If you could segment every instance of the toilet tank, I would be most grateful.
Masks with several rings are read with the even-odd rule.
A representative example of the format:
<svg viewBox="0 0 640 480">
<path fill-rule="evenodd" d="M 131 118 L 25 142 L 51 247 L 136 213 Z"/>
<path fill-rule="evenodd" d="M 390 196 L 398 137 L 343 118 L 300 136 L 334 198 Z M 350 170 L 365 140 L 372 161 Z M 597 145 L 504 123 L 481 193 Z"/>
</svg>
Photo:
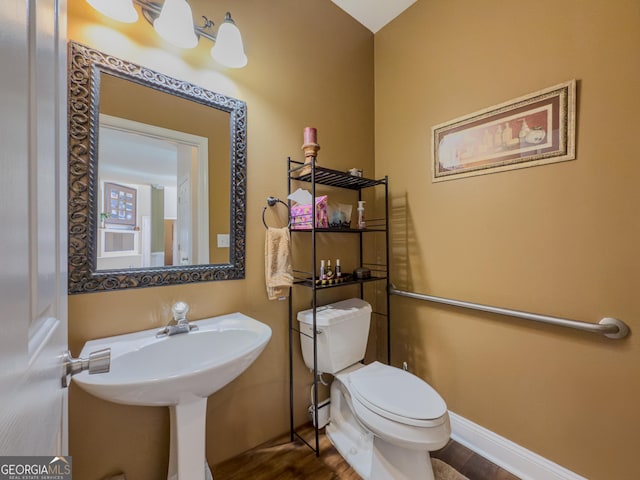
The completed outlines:
<svg viewBox="0 0 640 480">
<path fill-rule="evenodd" d="M 372 310 L 370 304 L 358 298 L 350 299 L 319 307 L 316 310 L 317 348 L 318 372 L 334 374 L 347 367 L 361 361 L 364 357 L 367 345 L 371 314 Z M 297 316 L 300 326 L 300 336 L 303 358 L 308 368 L 313 369 L 313 309 L 298 312 Z"/>
</svg>

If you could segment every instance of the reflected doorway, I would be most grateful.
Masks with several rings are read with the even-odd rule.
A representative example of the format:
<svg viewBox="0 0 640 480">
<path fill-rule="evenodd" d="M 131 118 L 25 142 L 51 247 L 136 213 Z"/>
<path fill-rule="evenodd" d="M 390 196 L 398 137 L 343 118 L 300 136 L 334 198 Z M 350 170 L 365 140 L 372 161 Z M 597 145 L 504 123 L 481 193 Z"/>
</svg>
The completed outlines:
<svg viewBox="0 0 640 480">
<path fill-rule="evenodd" d="M 98 227 L 97 269 L 101 270 L 205 264 L 209 263 L 209 234 L 208 139 L 185 133 L 101 114 L 98 175 L 100 215 L 101 221 Z M 116 185 L 109 191 L 104 185 Z"/>
</svg>

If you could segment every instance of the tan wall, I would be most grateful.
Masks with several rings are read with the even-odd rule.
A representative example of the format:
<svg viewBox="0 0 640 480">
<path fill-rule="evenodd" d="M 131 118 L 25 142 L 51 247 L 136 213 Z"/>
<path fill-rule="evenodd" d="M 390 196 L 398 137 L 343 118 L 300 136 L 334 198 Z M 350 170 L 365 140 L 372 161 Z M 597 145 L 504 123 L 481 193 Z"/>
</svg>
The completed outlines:
<svg viewBox="0 0 640 480">
<path fill-rule="evenodd" d="M 168 321 L 170 304 L 181 299 L 191 304 L 191 319 L 239 311 L 266 322 L 273 330 L 272 340 L 253 366 L 239 378 L 209 399 L 207 430 L 207 459 L 213 464 L 288 431 L 288 339 L 287 302 L 268 302 L 264 286 L 264 229 L 261 216 L 268 194 L 286 198 L 286 156 L 301 159 L 302 130 L 307 125 L 317 126 L 321 165 L 342 170 L 356 166 L 373 173 L 373 35 L 327 0 L 223 1 L 191 0 L 195 19 L 206 14 L 219 23 L 229 9 L 242 31 L 250 64 L 242 70 L 217 69 L 209 56 L 210 43 L 204 41 L 193 51 L 182 53 L 162 45 L 149 25 L 140 20 L 136 25 L 125 25 L 110 21 L 96 13 L 84 2 L 69 2 L 69 38 L 98 49 L 248 102 L 247 278 L 243 280 L 70 296 L 69 303 L 69 341 L 72 352 L 77 355 L 86 340 L 160 326 Z M 90 480 L 123 470 L 129 478 L 156 479 L 165 475 L 168 461 L 168 409 L 131 407 L 103 402 L 72 386 L 70 396 L 70 446 L 76 477 Z M 346 240 L 330 253 L 341 252 L 345 269 L 355 267 L 353 244 Z M 307 378 L 297 386 L 300 413 L 308 398 Z"/>
<path fill-rule="evenodd" d="M 540 0 L 533 2 L 421 0 L 375 37 L 376 175 L 390 174 L 392 197 L 393 278 L 399 288 L 481 303 L 594 322 L 607 315 L 623 319 L 634 330 L 640 329 L 640 261 L 637 249 L 640 244 L 640 166 L 635 149 L 640 99 L 637 90 L 640 71 L 640 4 L 635 1 L 574 1 Z M 393 297 L 392 302 L 392 348 L 394 365 L 406 360 L 412 369 L 439 389 L 451 410 L 591 480 L 640 478 L 637 454 L 640 438 L 640 341 L 635 333 L 622 342 L 524 321 Z M 433 184 L 430 180 L 430 132 L 431 126 L 574 78 L 578 80 L 577 160 Z"/>
</svg>

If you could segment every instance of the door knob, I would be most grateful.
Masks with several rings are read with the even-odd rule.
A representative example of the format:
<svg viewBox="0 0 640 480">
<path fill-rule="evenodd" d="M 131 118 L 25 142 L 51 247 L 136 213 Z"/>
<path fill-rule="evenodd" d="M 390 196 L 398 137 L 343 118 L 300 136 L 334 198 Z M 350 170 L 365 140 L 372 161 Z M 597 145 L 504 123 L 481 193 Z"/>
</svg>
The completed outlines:
<svg viewBox="0 0 640 480">
<path fill-rule="evenodd" d="M 70 351 L 64 352 L 62 358 L 63 362 L 62 387 L 65 388 L 69 385 L 71 376 L 86 370 L 91 374 L 109 373 L 110 369 L 111 349 L 107 348 L 90 353 L 89 358 L 73 358 Z"/>
</svg>

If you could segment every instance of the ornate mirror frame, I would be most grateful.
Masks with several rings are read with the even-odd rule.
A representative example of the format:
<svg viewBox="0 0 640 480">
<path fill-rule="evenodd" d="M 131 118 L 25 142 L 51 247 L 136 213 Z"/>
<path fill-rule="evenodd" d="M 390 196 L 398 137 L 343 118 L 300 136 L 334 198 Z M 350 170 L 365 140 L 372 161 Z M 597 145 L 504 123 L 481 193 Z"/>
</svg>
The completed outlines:
<svg viewBox="0 0 640 480">
<path fill-rule="evenodd" d="M 68 205 L 68 264 L 69 294 L 73 294 L 181 284 L 204 281 L 245 279 L 246 181 L 246 106 L 245 102 L 207 90 L 198 86 L 112 56 L 74 42 L 70 42 L 68 73 L 68 186 L 69 190 Z M 230 116 L 230 230 L 229 263 L 185 266 L 173 266 L 117 270 L 97 270 L 98 182 L 98 145 L 100 78 L 102 72 L 227 112 Z"/>
</svg>

